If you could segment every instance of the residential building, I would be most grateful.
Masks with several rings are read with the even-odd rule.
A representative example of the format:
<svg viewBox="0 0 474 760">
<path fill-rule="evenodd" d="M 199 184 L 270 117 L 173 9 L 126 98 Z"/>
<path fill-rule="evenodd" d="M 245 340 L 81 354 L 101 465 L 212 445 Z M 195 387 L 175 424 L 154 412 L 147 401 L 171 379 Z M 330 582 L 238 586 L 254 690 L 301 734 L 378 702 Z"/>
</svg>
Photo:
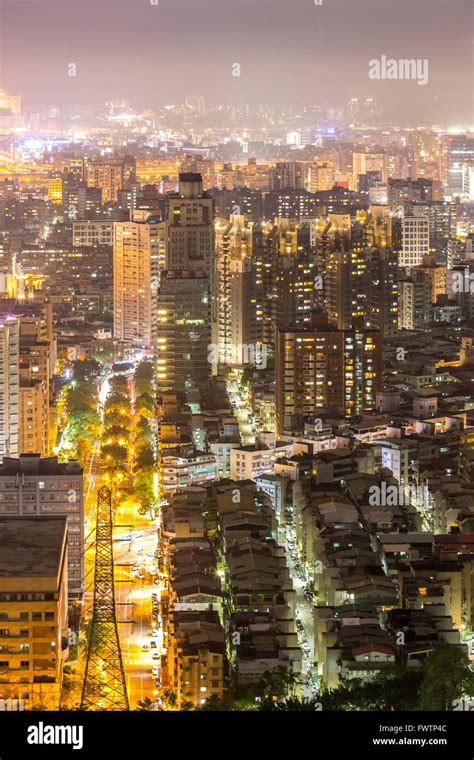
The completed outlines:
<svg viewBox="0 0 474 760">
<path fill-rule="evenodd" d="M 21 700 L 27 710 L 59 710 L 65 660 L 68 656 L 68 628 L 67 605 L 68 572 L 67 549 L 67 517 L 15 517 L 2 515 L 0 523 L 0 699 Z"/>
</svg>

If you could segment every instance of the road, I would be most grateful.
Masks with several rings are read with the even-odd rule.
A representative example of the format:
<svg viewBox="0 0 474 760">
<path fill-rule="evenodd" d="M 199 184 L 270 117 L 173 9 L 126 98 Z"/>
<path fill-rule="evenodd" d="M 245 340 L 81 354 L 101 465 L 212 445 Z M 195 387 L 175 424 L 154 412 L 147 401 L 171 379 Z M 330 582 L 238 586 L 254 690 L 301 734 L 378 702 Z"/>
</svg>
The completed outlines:
<svg viewBox="0 0 474 760">
<path fill-rule="evenodd" d="M 317 686 L 313 676 L 317 671 L 315 666 L 314 633 L 313 602 L 305 597 L 304 592 L 307 581 L 305 577 L 303 567 L 299 570 L 296 566 L 298 562 L 298 551 L 294 532 L 290 526 L 281 526 L 278 531 L 278 541 L 285 549 L 287 562 L 296 596 L 295 607 L 295 613 L 299 643 L 303 652 L 302 675 L 302 696 L 308 698 L 314 697 L 317 691 Z"/>
<path fill-rule="evenodd" d="M 116 528 L 114 543 L 115 588 L 116 610 L 130 709 L 136 709 L 137 703 L 148 697 L 153 700 L 157 695 L 156 689 L 152 674 L 152 667 L 157 665 L 158 661 L 153 659 L 153 655 L 162 655 L 162 643 L 161 636 L 152 636 L 152 594 L 159 591 L 152 581 L 152 577 L 148 571 L 154 571 L 157 533 L 154 525 L 148 520 L 141 525 L 137 524 L 132 528 Z M 120 540 L 120 533 L 129 535 L 131 540 Z"/>
<path fill-rule="evenodd" d="M 239 429 L 243 445 L 249 445 L 255 443 L 255 429 L 249 419 L 249 415 L 253 415 L 250 406 L 249 399 L 247 393 L 241 389 L 239 377 L 241 376 L 237 373 L 236 376 L 231 375 L 227 382 L 227 391 L 236 417 L 239 425 Z"/>
<path fill-rule="evenodd" d="M 303 655 L 302 678 L 303 678 L 302 695 L 307 698 L 314 697 L 317 689 L 312 675 L 317 672 L 314 663 L 315 659 L 314 644 L 314 626 L 312 602 L 305 598 L 304 592 L 306 583 L 302 570 L 298 572 L 296 565 L 298 560 L 296 540 L 291 527 L 287 526 L 281 526 L 278 531 L 278 541 L 285 549 L 287 561 L 296 595 L 295 611 L 296 621 L 300 621 L 301 625 L 297 624 L 298 639 Z M 243 444 L 247 445 L 255 443 L 256 422 L 249 421 L 249 415 L 253 416 L 250 399 L 250 393 L 240 387 L 240 374 L 236 372 L 229 376 L 227 383 L 227 389 L 234 411 L 239 423 L 239 428 Z"/>
<path fill-rule="evenodd" d="M 142 580 L 133 569 L 137 566 L 153 571 L 155 566 L 154 555 L 156 551 L 157 533 L 155 522 L 148 517 L 139 514 L 137 504 L 128 501 L 115 507 L 114 512 L 113 548 L 116 613 L 130 709 L 136 709 L 137 703 L 147 697 L 154 699 L 157 695 L 151 668 L 157 664 L 152 655 L 162 650 L 160 637 L 153 637 L 157 646 L 152 648 L 149 643 L 152 639 L 152 593 L 157 593 L 157 588 L 153 583 L 153 578 L 148 571 Z M 95 548 L 93 540 L 95 532 L 97 490 L 101 484 L 100 455 L 101 439 L 95 441 L 87 473 L 87 487 L 85 493 L 85 523 L 86 547 L 85 557 L 86 589 L 83 600 L 83 612 L 86 617 L 92 613 Z M 99 411 L 103 417 L 103 406 L 108 394 L 110 379 L 114 374 L 108 370 L 99 380 Z M 143 646 L 146 641 L 149 647 L 145 652 Z M 133 405 L 133 388 L 131 394 L 131 405 Z"/>
</svg>

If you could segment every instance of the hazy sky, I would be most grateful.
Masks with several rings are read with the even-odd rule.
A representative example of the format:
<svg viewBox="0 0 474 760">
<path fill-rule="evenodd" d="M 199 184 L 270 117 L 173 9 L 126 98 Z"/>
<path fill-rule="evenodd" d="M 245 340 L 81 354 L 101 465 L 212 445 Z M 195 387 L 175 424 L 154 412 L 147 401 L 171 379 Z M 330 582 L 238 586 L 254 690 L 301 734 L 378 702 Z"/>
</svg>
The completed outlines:
<svg viewBox="0 0 474 760">
<path fill-rule="evenodd" d="M 148 0 L 0 0 L 1 25 L 0 36 L 0 83 L 6 90 L 23 95 L 25 110 L 52 105 L 99 105 L 109 99 L 126 98 L 139 107 L 182 101 L 187 94 L 201 93 L 209 103 L 263 103 L 285 108 L 291 104 L 344 103 L 350 96 L 373 96 L 394 121 L 415 123 L 424 119 L 442 123 L 473 122 L 473 73 L 474 32 L 471 0 L 323 0 L 323 6 L 314 6 L 314 0 L 160 0 L 157 7 Z M 383 54 L 395 58 L 429 59 L 429 83 L 422 87 L 415 81 L 376 81 L 368 79 L 368 61 Z M 76 63 L 77 77 L 68 77 L 68 63 Z M 232 63 L 241 65 L 241 77 L 232 77 Z"/>
</svg>

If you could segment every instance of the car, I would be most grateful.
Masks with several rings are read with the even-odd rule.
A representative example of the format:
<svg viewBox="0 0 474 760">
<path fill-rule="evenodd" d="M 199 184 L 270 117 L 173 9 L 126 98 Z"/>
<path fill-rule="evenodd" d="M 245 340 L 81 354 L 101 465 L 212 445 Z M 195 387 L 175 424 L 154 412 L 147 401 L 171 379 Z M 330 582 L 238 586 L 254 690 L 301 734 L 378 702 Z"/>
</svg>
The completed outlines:
<svg viewBox="0 0 474 760">
<path fill-rule="evenodd" d="M 142 646 L 142 651 L 146 652 L 147 651 L 151 648 L 150 647 L 148 643 L 143 643 Z"/>
<path fill-rule="evenodd" d="M 151 640 L 150 643 L 150 647 L 152 648 L 156 648 L 157 646 L 156 642 L 155 640 Z"/>
<path fill-rule="evenodd" d="M 159 653 L 157 652 L 155 653 L 153 653 L 152 658 L 153 661 L 157 661 L 160 660 L 161 657 Z M 155 645 L 156 647 L 156 644 Z"/>
<path fill-rule="evenodd" d="M 159 676 L 160 672 L 160 668 L 157 666 L 153 666 L 152 668 L 152 672 L 153 676 Z"/>
</svg>

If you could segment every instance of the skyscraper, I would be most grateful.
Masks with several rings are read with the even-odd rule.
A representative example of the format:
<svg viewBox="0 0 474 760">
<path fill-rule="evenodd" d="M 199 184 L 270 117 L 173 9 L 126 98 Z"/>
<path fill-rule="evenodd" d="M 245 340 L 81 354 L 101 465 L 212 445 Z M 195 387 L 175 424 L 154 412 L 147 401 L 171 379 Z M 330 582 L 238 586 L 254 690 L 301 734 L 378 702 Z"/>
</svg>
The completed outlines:
<svg viewBox="0 0 474 760">
<path fill-rule="evenodd" d="M 102 203 L 115 202 L 117 199 L 117 192 L 135 179 L 135 161 L 130 157 L 123 158 L 107 158 L 93 159 L 87 162 L 85 166 L 85 179 L 88 187 L 100 188 L 102 194 Z"/>
<path fill-rule="evenodd" d="M 463 164 L 474 161 L 474 138 L 462 133 L 461 135 L 444 135 L 442 141 L 441 156 L 443 179 L 443 183 L 447 193 L 458 195 L 462 194 L 463 190 Z"/>
<path fill-rule="evenodd" d="M 159 224 L 148 217 L 148 212 L 135 211 L 131 222 L 118 222 L 114 224 L 114 337 L 121 341 L 142 346 L 151 346 L 156 333 L 156 297 L 158 282 L 159 248 Z"/>
<path fill-rule="evenodd" d="M 327 219 L 316 220 L 313 234 L 316 251 L 318 273 L 322 279 L 322 288 L 315 292 L 317 304 L 326 310 L 331 320 L 340 329 L 351 329 L 354 318 L 363 317 L 367 328 L 379 330 L 384 338 L 395 334 L 397 329 L 397 277 L 398 255 L 393 246 L 392 233 L 392 219 L 387 206 L 370 206 L 368 212 L 362 211 L 358 213 L 356 221 L 352 225 L 348 214 L 330 214 Z"/>
<path fill-rule="evenodd" d="M 401 279 L 398 284 L 399 294 L 399 300 L 398 323 L 400 329 L 412 330 L 421 328 L 429 323 L 432 318 L 432 283 L 429 274 L 425 271 L 420 271 L 414 268 L 411 272 L 411 276 Z"/>
<path fill-rule="evenodd" d="M 422 216 L 407 216 L 402 219 L 402 247 L 399 258 L 399 267 L 412 267 L 421 265 L 423 262 L 423 258 L 429 254 L 430 250 L 429 219 Z"/>
<path fill-rule="evenodd" d="M 210 353 L 211 333 L 208 278 L 205 272 L 164 270 L 161 274 L 158 304 L 156 377 L 158 386 L 161 390 L 173 390 L 184 388 L 199 387 L 208 381 L 211 371 Z"/>
<path fill-rule="evenodd" d="M 295 330 L 279 330 L 277 334 L 276 357 L 276 407 L 277 433 L 281 434 L 293 416 L 302 417 L 325 411 L 332 411 L 350 417 L 375 408 L 376 392 L 381 387 L 382 375 L 382 349 L 380 332 L 364 328 L 362 319 L 354 319 L 354 328 L 347 330 L 339 330 L 329 322 L 326 314 L 314 314 L 312 326 Z"/>
<path fill-rule="evenodd" d="M 213 263 L 214 240 L 213 217 L 213 202 L 211 197 L 203 191 L 202 175 L 195 173 L 180 173 L 179 178 L 179 190 L 177 194 L 170 195 L 169 204 L 169 214 L 166 226 L 167 236 L 166 270 L 205 271 L 209 276 Z"/>
<path fill-rule="evenodd" d="M 213 202 L 210 196 L 204 192 L 201 175 L 194 173 L 181 173 L 179 177 L 179 192 L 170 196 L 168 218 L 166 222 L 165 269 L 161 272 L 158 298 L 157 345 L 157 380 L 159 387 L 175 389 L 206 384 L 211 374 L 211 364 L 209 357 L 211 339 L 217 335 L 217 316 L 214 286 L 215 280 L 214 270 L 215 264 L 214 247 Z"/>
<path fill-rule="evenodd" d="M 19 322 L 17 318 L 3 315 L 0 319 L 0 458 L 7 456 L 16 457 L 19 452 L 19 406 L 20 402 L 19 395 Z"/>
</svg>

